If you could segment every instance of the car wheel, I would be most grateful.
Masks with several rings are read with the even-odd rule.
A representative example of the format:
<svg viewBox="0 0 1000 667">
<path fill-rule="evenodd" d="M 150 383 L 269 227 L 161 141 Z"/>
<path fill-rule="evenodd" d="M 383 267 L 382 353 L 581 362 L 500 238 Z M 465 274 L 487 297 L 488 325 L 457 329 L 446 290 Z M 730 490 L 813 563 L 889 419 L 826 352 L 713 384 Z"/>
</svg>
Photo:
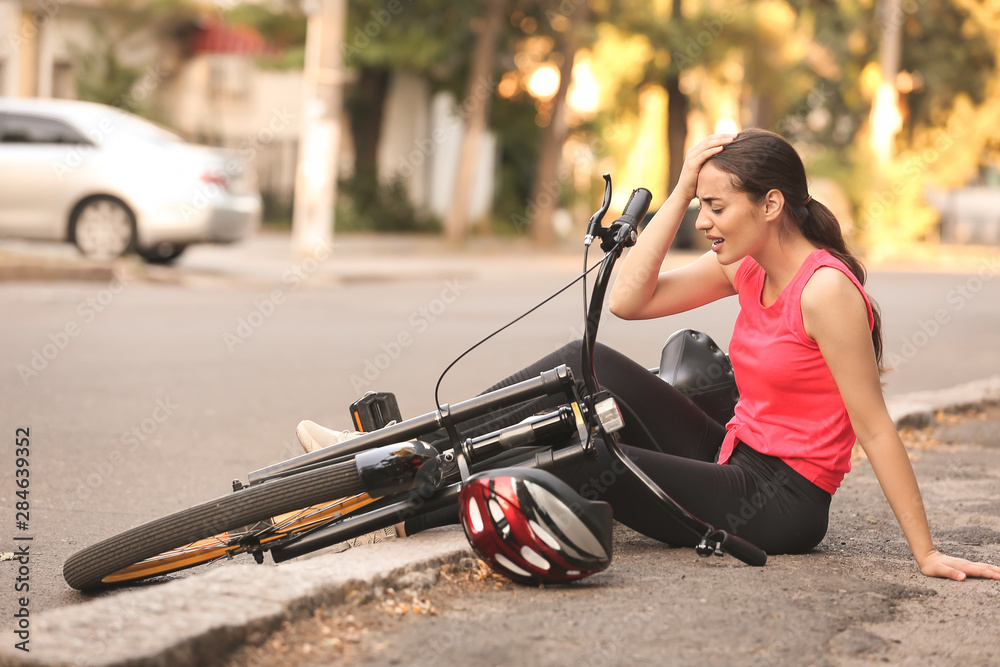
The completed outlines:
<svg viewBox="0 0 1000 667">
<path fill-rule="evenodd" d="M 147 248 L 139 248 L 138 253 L 145 261 L 155 264 L 167 264 L 171 263 L 175 260 L 186 250 L 186 246 L 169 242 L 163 242 Z"/>
<path fill-rule="evenodd" d="M 71 221 L 71 238 L 83 255 L 91 259 L 106 261 L 120 256 L 132 248 L 135 240 L 135 221 L 132 212 L 121 202 L 110 197 L 96 197 L 89 200 L 76 210 Z"/>
</svg>

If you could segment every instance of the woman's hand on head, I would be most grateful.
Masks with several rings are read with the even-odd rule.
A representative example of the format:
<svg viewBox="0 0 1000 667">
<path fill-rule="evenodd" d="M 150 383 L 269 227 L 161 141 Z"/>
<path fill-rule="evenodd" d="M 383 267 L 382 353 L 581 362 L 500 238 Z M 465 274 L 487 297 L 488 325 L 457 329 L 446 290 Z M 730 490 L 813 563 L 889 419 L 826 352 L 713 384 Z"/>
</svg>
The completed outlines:
<svg viewBox="0 0 1000 667">
<path fill-rule="evenodd" d="M 737 135 L 731 134 L 713 134 L 701 140 L 688 151 L 674 192 L 684 197 L 685 202 L 695 198 L 699 174 L 706 161 L 714 155 L 722 151 L 724 146 L 734 140 Z"/>
<path fill-rule="evenodd" d="M 919 563 L 921 572 L 927 576 L 953 579 L 957 581 L 962 581 L 969 577 L 974 577 L 1000 580 L 1000 567 L 984 563 L 970 561 L 945 555 L 935 550 L 926 555 Z"/>
</svg>

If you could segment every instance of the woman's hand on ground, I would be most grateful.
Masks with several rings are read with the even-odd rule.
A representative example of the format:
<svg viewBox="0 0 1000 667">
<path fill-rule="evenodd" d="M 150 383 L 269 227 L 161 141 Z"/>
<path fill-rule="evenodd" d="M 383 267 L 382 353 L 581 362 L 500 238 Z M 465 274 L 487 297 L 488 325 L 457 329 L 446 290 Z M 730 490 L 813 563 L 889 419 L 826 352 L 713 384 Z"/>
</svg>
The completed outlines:
<svg viewBox="0 0 1000 667">
<path fill-rule="evenodd" d="M 922 573 L 927 576 L 949 578 L 958 581 L 962 581 L 969 577 L 986 578 L 1000 580 L 1000 567 L 992 565 L 944 555 L 937 551 L 933 551 L 922 559 L 919 565 Z"/>
<path fill-rule="evenodd" d="M 674 191 L 684 197 L 685 201 L 689 201 L 695 197 L 699 173 L 706 161 L 711 157 L 719 152 L 737 136 L 733 134 L 713 134 L 703 139 L 695 145 L 687 152 L 680 176 Z"/>
</svg>

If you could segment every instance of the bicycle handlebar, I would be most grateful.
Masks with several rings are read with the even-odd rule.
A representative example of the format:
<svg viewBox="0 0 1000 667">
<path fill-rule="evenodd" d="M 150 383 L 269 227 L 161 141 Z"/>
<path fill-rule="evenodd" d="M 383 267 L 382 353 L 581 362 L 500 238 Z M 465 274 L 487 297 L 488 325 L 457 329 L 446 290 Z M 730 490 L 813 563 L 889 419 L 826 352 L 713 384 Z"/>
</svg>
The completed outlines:
<svg viewBox="0 0 1000 667">
<path fill-rule="evenodd" d="M 651 201 L 651 192 L 644 188 L 638 188 L 633 191 L 621 215 L 617 221 L 625 224 L 637 231 L 640 223 L 647 212 Z"/>
<path fill-rule="evenodd" d="M 748 541 L 728 533 L 725 531 L 720 531 L 722 539 L 719 545 L 722 550 L 748 565 L 757 567 L 766 565 L 767 557 L 765 552 Z"/>
</svg>

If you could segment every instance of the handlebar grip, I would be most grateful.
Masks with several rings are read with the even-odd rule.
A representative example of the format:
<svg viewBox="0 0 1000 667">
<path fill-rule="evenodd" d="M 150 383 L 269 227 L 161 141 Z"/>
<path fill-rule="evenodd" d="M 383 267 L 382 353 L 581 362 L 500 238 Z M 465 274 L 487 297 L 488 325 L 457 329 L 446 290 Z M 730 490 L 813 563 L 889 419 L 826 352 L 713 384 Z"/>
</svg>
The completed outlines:
<svg viewBox="0 0 1000 667">
<path fill-rule="evenodd" d="M 767 560 L 767 556 L 765 552 L 751 543 L 743 539 L 724 532 L 725 536 L 721 544 L 722 550 L 748 565 L 755 566 L 764 566 Z"/>
<path fill-rule="evenodd" d="M 619 219 L 621 221 L 635 229 L 638 229 L 639 224 L 647 212 L 650 205 L 652 196 L 650 191 L 644 188 L 636 188 L 632 193 Z"/>
</svg>

